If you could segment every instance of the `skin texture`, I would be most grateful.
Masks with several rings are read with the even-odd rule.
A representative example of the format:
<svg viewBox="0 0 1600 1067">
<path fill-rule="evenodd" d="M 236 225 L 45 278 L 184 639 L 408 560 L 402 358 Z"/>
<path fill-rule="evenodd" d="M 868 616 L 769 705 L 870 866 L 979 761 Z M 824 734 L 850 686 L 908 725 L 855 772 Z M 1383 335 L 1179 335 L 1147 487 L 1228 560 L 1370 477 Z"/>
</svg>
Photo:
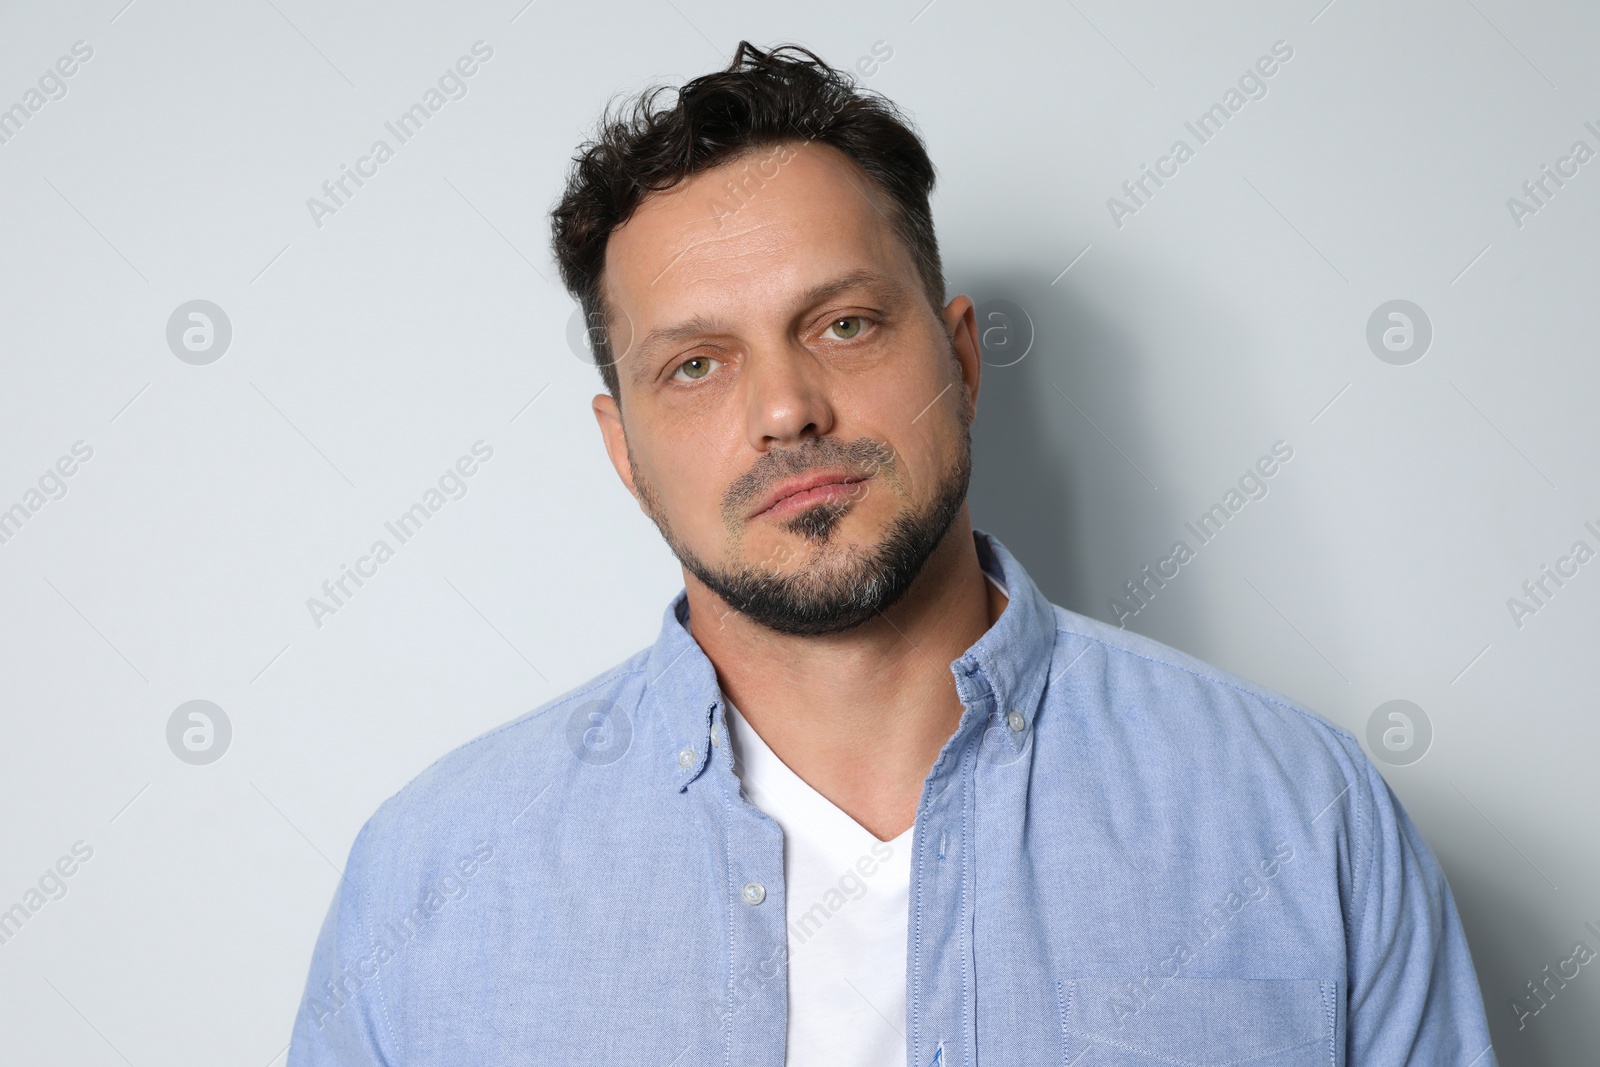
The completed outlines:
<svg viewBox="0 0 1600 1067">
<path fill-rule="evenodd" d="M 714 666 L 722 689 L 777 756 L 799 776 L 880 839 L 891 840 L 913 824 L 923 781 L 963 712 L 949 668 L 996 620 L 1006 600 L 981 574 L 964 497 L 981 364 L 972 300 L 960 294 L 939 310 L 929 305 L 911 254 L 890 229 L 891 202 L 846 155 L 829 145 L 795 142 L 764 168 L 778 170 L 732 212 L 725 183 L 772 149 L 720 165 L 647 199 L 608 242 L 604 281 L 618 352 L 621 404 L 603 392 L 592 404 L 612 466 L 683 563 L 692 634 Z M 755 514 L 782 480 L 823 470 L 861 479 L 811 503 Z M 857 273 L 862 277 L 825 295 L 818 289 Z M 657 339 L 661 330 L 692 321 L 692 328 Z"/>
</svg>

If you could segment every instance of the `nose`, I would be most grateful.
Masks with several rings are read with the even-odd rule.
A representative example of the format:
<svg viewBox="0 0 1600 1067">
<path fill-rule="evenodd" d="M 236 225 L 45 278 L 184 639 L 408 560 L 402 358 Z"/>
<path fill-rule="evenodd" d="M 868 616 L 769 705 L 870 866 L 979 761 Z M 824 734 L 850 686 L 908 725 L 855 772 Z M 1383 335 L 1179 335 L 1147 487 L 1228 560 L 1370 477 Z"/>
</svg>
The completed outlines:
<svg viewBox="0 0 1600 1067">
<path fill-rule="evenodd" d="M 749 444 L 758 451 L 797 446 L 809 437 L 825 436 L 834 429 L 834 414 L 828 392 L 825 372 L 810 353 L 796 343 L 761 348 L 750 353 L 745 376 L 746 431 Z"/>
</svg>

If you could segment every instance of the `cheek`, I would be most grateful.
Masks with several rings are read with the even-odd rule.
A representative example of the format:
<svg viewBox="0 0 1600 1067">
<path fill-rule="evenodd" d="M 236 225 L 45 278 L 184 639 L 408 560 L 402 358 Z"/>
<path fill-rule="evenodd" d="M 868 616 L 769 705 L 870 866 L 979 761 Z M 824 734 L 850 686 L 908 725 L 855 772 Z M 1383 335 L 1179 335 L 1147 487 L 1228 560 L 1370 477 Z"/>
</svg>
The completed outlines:
<svg viewBox="0 0 1600 1067">
<path fill-rule="evenodd" d="M 682 431 L 650 441 L 645 450 L 635 454 L 639 469 L 658 506 L 675 528 L 685 533 L 720 527 L 724 491 L 735 474 L 725 456 L 733 453 L 730 443 L 700 433 L 691 425 L 682 425 Z"/>
<path fill-rule="evenodd" d="M 873 435 L 893 441 L 927 437 L 930 427 L 937 424 L 943 408 L 950 404 L 960 390 L 959 378 L 920 356 L 896 353 L 869 374 L 844 379 L 834 393 L 835 409 L 857 425 L 875 427 L 879 432 Z"/>
<path fill-rule="evenodd" d="M 850 390 L 849 417 L 842 420 L 837 434 L 847 440 L 865 435 L 888 445 L 895 453 L 895 468 L 889 477 L 876 479 L 889 502 L 898 505 L 908 500 L 920 500 L 932 493 L 940 477 L 959 457 L 963 432 L 959 417 L 962 401 L 962 381 L 952 374 L 941 380 L 930 369 L 922 368 L 916 373 L 885 374 L 869 387 Z"/>
</svg>

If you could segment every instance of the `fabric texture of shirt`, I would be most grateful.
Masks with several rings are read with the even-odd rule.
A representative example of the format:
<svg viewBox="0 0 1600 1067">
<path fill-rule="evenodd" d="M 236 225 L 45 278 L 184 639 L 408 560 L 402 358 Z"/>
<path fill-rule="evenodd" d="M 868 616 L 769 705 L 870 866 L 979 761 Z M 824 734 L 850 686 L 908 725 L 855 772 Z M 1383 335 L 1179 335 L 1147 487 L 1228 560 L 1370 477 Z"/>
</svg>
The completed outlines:
<svg viewBox="0 0 1600 1067">
<path fill-rule="evenodd" d="M 776 756 L 730 701 L 726 705 L 735 769 L 751 802 L 774 819 L 782 831 L 787 931 L 787 1067 L 904 1067 L 905 958 L 913 826 L 888 842 L 881 840 L 798 776 Z"/>
<path fill-rule="evenodd" d="M 1353 737 L 1295 702 L 1164 645 L 1052 605 L 997 538 L 975 531 L 980 563 L 1010 591 L 1005 611 L 950 668 L 964 712 L 925 779 L 912 829 L 903 1014 L 907 1067 L 1243 1065 L 1254 1067 L 1490 1067 L 1494 1062 L 1477 982 L 1452 896 L 1434 855 Z M 316 944 L 289 1051 L 289 1066 L 522 1064 L 780 1067 L 785 1057 L 788 948 L 782 830 L 741 793 L 728 745 L 710 745 L 713 728 L 726 737 L 725 709 L 713 666 L 689 633 L 684 592 L 668 604 L 656 642 L 595 679 L 442 757 L 379 808 L 358 833 Z"/>
</svg>

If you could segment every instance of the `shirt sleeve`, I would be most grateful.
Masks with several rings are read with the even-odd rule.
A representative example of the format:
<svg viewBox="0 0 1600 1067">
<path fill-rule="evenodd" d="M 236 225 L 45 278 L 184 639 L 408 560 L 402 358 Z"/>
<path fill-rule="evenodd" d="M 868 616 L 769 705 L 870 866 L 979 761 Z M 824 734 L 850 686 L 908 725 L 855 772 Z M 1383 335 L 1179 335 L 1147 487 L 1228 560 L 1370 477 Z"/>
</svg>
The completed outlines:
<svg viewBox="0 0 1600 1067">
<path fill-rule="evenodd" d="M 302 1000 L 293 1027 L 286 1067 L 390 1067 L 399 1061 L 387 1051 L 393 1044 L 380 987 L 380 969 L 388 960 L 389 950 L 369 937 L 363 903 L 367 851 L 372 824 L 370 820 L 358 834 L 317 939 Z"/>
<path fill-rule="evenodd" d="M 1460 1067 L 1494 1067 L 1495 1062 L 1477 978 L 1452 895 L 1439 863 L 1396 797 L 1368 758 L 1357 749 L 1356 802 L 1349 807 L 1355 824 L 1349 950 L 1348 1067 L 1451 1064 Z"/>
</svg>

